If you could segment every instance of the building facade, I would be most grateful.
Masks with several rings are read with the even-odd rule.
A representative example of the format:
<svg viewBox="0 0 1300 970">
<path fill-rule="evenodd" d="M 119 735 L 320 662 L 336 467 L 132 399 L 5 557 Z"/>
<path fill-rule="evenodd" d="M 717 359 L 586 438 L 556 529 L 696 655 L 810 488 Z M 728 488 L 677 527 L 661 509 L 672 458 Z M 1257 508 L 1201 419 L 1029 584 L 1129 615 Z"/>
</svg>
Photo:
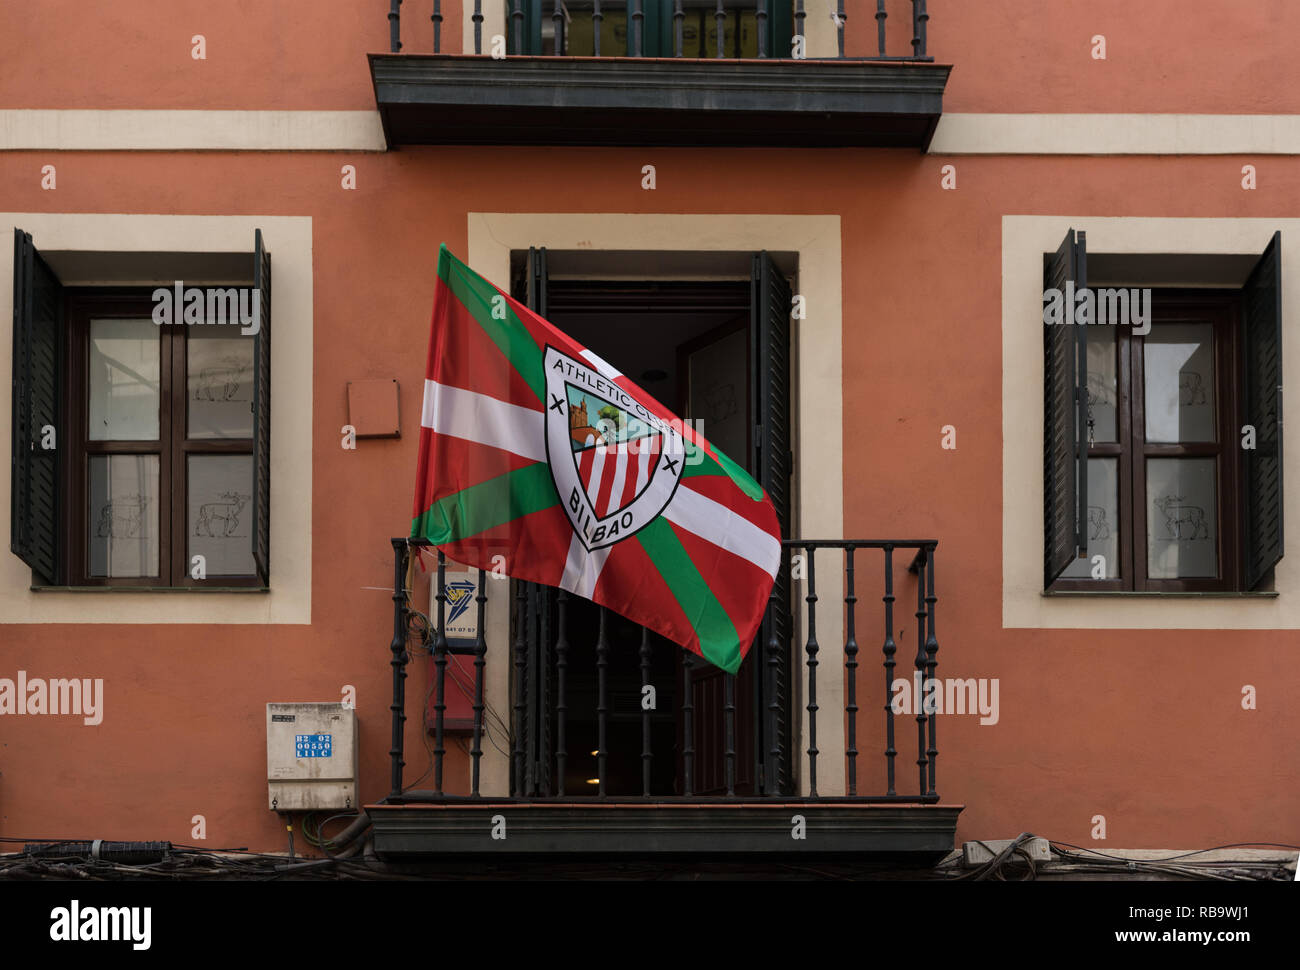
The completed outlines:
<svg viewBox="0 0 1300 970">
<path fill-rule="evenodd" d="M 283 848 L 285 827 L 266 801 L 267 703 L 345 702 L 357 716 L 359 805 L 372 807 L 377 848 L 395 857 L 487 852 L 491 816 L 523 817 L 519 852 L 566 846 L 548 818 L 609 854 L 657 851 L 638 834 L 600 843 L 616 804 L 681 853 L 788 853 L 793 803 L 809 821 L 814 851 L 934 857 L 964 840 L 1036 834 L 1091 848 L 1178 849 L 1300 839 L 1293 697 L 1300 687 L 1300 567 L 1285 554 L 1283 520 L 1300 516 L 1281 374 L 1299 372 L 1300 98 L 1291 46 L 1300 12 L 1286 5 L 959 2 L 565 3 L 432 0 L 291 5 L 118 4 L 96 8 L 39 0 L 7 9 L 0 102 L 0 226 L 15 258 L 0 258 L 0 303 L 14 303 L 12 339 L 0 335 L 0 369 L 15 382 L 0 445 L 11 453 L 9 547 L 0 567 L 0 835 Z M 437 251 L 440 244 L 633 378 L 749 469 L 776 500 L 788 547 L 761 643 L 733 682 L 583 602 L 449 565 L 442 641 L 429 581 L 389 540 L 408 534 Z M 394 737 L 394 569 L 409 585 L 410 659 Z M 482 637 L 482 715 L 475 717 L 476 651 Z"/>
</svg>

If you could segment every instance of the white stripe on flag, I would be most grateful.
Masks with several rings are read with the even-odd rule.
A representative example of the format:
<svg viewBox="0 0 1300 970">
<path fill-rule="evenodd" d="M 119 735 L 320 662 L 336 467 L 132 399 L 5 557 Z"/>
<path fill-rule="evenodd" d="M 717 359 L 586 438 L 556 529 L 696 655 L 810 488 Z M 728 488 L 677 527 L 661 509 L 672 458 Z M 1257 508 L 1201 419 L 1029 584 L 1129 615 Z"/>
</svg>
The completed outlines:
<svg viewBox="0 0 1300 970">
<path fill-rule="evenodd" d="M 599 494 L 606 456 L 606 446 L 602 444 L 594 446 L 593 467 L 588 487 L 588 496 L 594 509 Z M 600 515 L 600 511 L 596 509 L 597 515 Z"/>
<path fill-rule="evenodd" d="M 421 425 L 441 434 L 504 450 L 535 461 L 546 461 L 543 413 L 476 392 L 441 384 L 425 379 Z"/>
<path fill-rule="evenodd" d="M 779 540 L 725 506 L 683 485 L 677 489 L 673 499 L 662 513 L 669 521 L 709 542 L 753 563 L 774 578 L 779 567 L 781 547 Z"/>
<path fill-rule="evenodd" d="M 615 369 L 610 364 L 588 349 L 583 349 L 579 355 L 585 359 L 596 367 L 597 370 L 603 370 L 605 376 L 612 380 L 622 376 L 622 373 Z"/>
<path fill-rule="evenodd" d="M 615 454 L 615 465 L 613 481 L 609 499 L 605 509 L 597 510 L 600 515 L 608 515 L 619 507 L 625 483 L 628 460 L 628 450 L 626 442 L 617 446 Z"/>
<path fill-rule="evenodd" d="M 576 534 L 571 539 L 565 566 L 559 587 L 584 598 L 591 599 L 598 579 L 604 567 L 610 551 L 610 547 L 605 547 L 588 553 Z"/>
</svg>

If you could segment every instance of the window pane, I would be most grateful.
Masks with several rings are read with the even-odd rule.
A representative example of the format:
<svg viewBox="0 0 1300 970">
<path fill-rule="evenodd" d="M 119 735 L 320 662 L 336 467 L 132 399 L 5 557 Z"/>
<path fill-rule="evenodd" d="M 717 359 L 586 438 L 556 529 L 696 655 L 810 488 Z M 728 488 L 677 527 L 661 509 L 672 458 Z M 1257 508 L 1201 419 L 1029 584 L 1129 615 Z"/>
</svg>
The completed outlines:
<svg viewBox="0 0 1300 970">
<path fill-rule="evenodd" d="M 90 440 L 159 440 L 160 364 L 160 328 L 149 319 L 92 319 L 90 323 L 88 429 Z"/>
<path fill-rule="evenodd" d="M 1148 576 L 1153 579 L 1202 578 L 1217 577 L 1216 458 L 1181 459 L 1177 458 L 1146 460 L 1146 487 L 1148 547 Z"/>
<path fill-rule="evenodd" d="M 252 511 L 249 504 L 253 489 L 253 465 L 251 455 L 195 456 L 188 457 L 188 501 L 187 524 L 189 558 L 199 553 L 205 557 L 207 576 L 255 574 L 255 566 L 252 554 Z"/>
<path fill-rule="evenodd" d="M 194 439 L 251 438 L 253 433 L 253 340 L 233 327 L 221 327 L 212 331 L 191 329 L 187 341 L 188 402 L 187 437 Z"/>
<path fill-rule="evenodd" d="M 1109 327 L 1089 327 L 1087 337 L 1087 418 L 1090 443 L 1112 443 L 1118 441 L 1117 426 L 1117 340 L 1115 328 Z"/>
<path fill-rule="evenodd" d="M 1088 559 L 1075 559 L 1062 575 L 1063 579 L 1093 579 L 1094 556 L 1104 556 L 1104 577 L 1110 580 L 1121 576 L 1119 556 L 1118 458 L 1093 458 L 1088 459 Z"/>
<path fill-rule="evenodd" d="M 88 464 L 88 523 L 89 527 L 88 574 L 94 577 L 156 577 L 159 572 L 159 551 L 158 504 L 160 463 L 158 455 L 90 456 Z"/>
<path fill-rule="evenodd" d="M 1157 324 L 1146 337 L 1144 352 L 1146 441 L 1155 443 L 1210 442 L 1216 440 L 1214 387 L 1213 328 L 1209 323 Z"/>
</svg>

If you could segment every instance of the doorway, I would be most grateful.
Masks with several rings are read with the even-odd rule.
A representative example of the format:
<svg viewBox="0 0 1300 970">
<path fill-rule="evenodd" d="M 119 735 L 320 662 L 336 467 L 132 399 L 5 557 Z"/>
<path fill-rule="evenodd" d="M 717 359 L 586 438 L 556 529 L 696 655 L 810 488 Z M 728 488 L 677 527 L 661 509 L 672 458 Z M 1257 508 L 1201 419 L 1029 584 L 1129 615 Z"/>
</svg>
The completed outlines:
<svg viewBox="0 0 1300 970">
<path fill-rule="evenodd" d="M 515 702 L 523 708 L 523 767 L 512 757 L 513 792 L 531 796 L 681 796 L 786 793 L 790 790 L 790 733 L 789 576 L 779 575 L 775 603 L 733 682 L 720 670 L 652 632 L 586 600 L 533 584 L 515 584 L 512 642 L 526 644 L 523 666 L 514 669 Z M 767 254 L 752 254 L 750 279 L 600 278 L 600 273 L 550 273 L 551 253 L 538 249 L 512 254 L 512 294 L 631 379 L 753 475 L 775 500 L 783 534 L 788 536 L 790 480 L 789 283 Z M 733 776 L 727 778 L 727 707 L 734 711 Z M 606 714 L 604 772 L 601 768 L 598 709 Z M 653 710 L 644 705 L 644 684 L 654 685 Z M 605 696 L 598 691 L 598 665 L 604 664 Z M 558 261 L 571 270 L 575 262 L 565 254 Z M 561 676 L 565 685 L 562 710 L 558 696 Z"/>
</svg>

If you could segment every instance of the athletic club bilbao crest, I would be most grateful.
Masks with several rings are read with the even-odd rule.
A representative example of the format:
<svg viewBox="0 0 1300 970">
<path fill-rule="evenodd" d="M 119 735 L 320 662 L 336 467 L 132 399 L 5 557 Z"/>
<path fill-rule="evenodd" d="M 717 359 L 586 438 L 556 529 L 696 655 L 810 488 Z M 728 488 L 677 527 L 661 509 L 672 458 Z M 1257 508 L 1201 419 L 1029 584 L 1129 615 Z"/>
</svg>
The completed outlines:
<svg viewBox="0 0 1300 970">
<path fill-rule="evenodd" d="M 632 535 L 656 518 L 672 499 L 684 469 L 685 445 L 680 429 L 654 415 L 628 391 L 614 383 L 609 366 L 576 359 L 548 346 L 544 357 L 547 389 L 546 438 L 548 460 L 555 485 L 576 535 L 589 551 L 608 547 Z"/>
</svg>

